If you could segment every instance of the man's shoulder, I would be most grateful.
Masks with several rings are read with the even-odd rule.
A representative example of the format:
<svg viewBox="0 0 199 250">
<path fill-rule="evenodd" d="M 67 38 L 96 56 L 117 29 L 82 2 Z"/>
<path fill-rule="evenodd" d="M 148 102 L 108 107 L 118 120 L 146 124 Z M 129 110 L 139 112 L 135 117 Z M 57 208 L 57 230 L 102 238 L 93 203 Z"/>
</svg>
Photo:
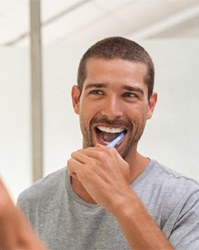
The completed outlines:
<svg viewBox="0 0 199 250">
<path fill-rule="evenodd" d="M 191 177 L 186 176 L 186 175 L 179 172 L 169 167 L 158 162 L 154 160 L 152 160 L 153 168 L 155 172 L 156 170 L 158 174 L 163 178 L 167 178 L 169 180 L 176 182 L 192 183 L 194 186 L 199 187 L 199 181 Z"/>
<path fill-rule="evenodd" d="M 161 186 L 164 186 L 166 190 L 172 193 L 175 193 L 191 195 L 193 193 L 197 192 L 199 196 L 199 181 L 191 177 L 189 177 L 164 165 L 163 165 L 158 162 L 153 160 L 152 163 L 153 164 L 152 171 L 151 175 L 154 181 L 158 182 Z"/>
<path fill-rule="evenodd" d="M 21 193 L 20 194 L 18 198 L 18 203 L 19 205 L 32 202 L 30 203 L 40 202 L 50 196 L 53 197 L 56 192 L 57 194 L 57 191 L 64 187 L 65 176 L 66 168 L 62 168 L 48 175 L 42 179 L 37 181 L 32 185 Z"/>
<path fill-rule="evenodd" d="M 152 212 L 155 217 L 158 214 L 162 214 L 164 218 L 168 219 L 171 214 L 175 211 L 175 214 L 179 214 L 183 208 L 187 210 L 192 207 L 199 208 L 199 185 L 198 181 L 188 177 L 166 166 L 161 164 L 152 159 L 149 165 L 143 176 L 140 180 L 135 186 L 135 190 L 140 198 L 148 209 Z"/>
</svg>

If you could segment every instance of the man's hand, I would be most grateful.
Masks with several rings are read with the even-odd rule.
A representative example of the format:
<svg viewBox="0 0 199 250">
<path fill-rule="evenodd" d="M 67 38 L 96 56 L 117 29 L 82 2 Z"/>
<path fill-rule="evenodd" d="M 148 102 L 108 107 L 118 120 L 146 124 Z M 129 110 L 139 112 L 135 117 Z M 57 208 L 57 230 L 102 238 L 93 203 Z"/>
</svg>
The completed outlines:
<svg viewBox="0 0 199 250">
<path fill-rule="evenodd" d="M 42 250 L 47 249 L 39 240 L 33 232 L 33 231 L 30 226 L 21 213 L 17 207 L 15 207 L 3 183 L 0 178 L 0 249 L 7 250 L 33 250 L 37 249 L 38 250 Z"/>
<path fill-rule="evenodd" d="M 129 166 L 127 162 L 123 160 L 115 148 L 110 148 L 100 145 L 96 145 L 98 146 L 79 150 L 71 154 L 71 158 L 68 162 L 68 170 L 70 175 L 78 179 L 92 198 L 100 205 L 107 210 L 110 211 L 114 210 L 123 200 L 127 192 L 131 192 L 129 185 Z"/>
</svg>

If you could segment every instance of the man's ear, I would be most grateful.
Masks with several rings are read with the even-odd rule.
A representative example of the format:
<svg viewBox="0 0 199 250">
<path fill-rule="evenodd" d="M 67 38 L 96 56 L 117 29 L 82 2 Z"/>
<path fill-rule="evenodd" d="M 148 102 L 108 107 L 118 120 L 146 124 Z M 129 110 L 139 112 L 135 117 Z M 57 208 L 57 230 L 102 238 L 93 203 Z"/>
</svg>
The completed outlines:
<svg viewBox="0 0 199 250">
<path fill-rule="evenodd" d="M 158 97 L 156 92 L 154 92 L 151 96 L 149 100 L 148 106 L 148 110 L 147 119 L 150 119 L 152 117 L 153 113 L 154 110 L 157 102 L 157 99 Z"/>
<path fill-rule="evenodd" d="M 76 114 L 79 114 L 79 105 L 80 91 L 77 85 L 74 85 L 72 88 L 71 94 L 73 107 Z"/>
</svg>

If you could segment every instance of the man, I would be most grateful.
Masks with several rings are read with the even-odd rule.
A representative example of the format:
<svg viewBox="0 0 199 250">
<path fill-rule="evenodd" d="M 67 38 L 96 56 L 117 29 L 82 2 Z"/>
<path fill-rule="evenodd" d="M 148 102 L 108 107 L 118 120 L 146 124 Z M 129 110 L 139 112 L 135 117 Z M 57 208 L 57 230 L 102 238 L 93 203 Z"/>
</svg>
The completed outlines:
<svg viewBox="0 0 199 250">
<path fill-rule="evenodd" d="M 83 137 L 83 145 L 81 149 L 73 153 L 67 163 L 67 169 L 62 169 L 46 177 L 21 194 L 18 202 L 35 231 L 50 249 L 74 249 L 91 250 L 112 249 L 116 250 L 135 249 L 199 249 L 199 185 L 195 181 L 182 176 L 161 165 L 156 161 L 143 156 L 137 151 L 138 143 L 142 135 L 147 120 L 151 118 L 157 101 L 157 94 L 153 92 L 154 76 L 154 68 L 152 60 L 146 51 L 137 43 L 121 37 L 111 37 L 98 42 L 91 47 L 83 56 L 80 62 L 78 74 L 78 85 L 72 87 L 72 100 L 75 113 L 79 115 L 81 129 Z M 110 143 L 121 135 L 121 138 L 114 147 L 110 147 Z"/>
</svg>

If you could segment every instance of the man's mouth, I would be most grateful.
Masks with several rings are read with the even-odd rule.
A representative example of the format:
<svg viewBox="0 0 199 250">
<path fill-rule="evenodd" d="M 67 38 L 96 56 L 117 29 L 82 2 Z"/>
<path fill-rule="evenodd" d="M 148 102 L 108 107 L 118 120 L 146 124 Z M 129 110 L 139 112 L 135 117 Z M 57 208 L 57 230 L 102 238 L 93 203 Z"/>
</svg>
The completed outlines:
<svg viewBox="0 0 199 250">
<path fill-rule="evenodd" d="M 95 129 L 98 138 L 98 142 L 101 144 L 107 145 L 108 143 L 112 141 L 122 133 L 126 133 L 128 131 L 125 128 L 117 127 L 98 126 L 96 126 Z"/>
</svg>

